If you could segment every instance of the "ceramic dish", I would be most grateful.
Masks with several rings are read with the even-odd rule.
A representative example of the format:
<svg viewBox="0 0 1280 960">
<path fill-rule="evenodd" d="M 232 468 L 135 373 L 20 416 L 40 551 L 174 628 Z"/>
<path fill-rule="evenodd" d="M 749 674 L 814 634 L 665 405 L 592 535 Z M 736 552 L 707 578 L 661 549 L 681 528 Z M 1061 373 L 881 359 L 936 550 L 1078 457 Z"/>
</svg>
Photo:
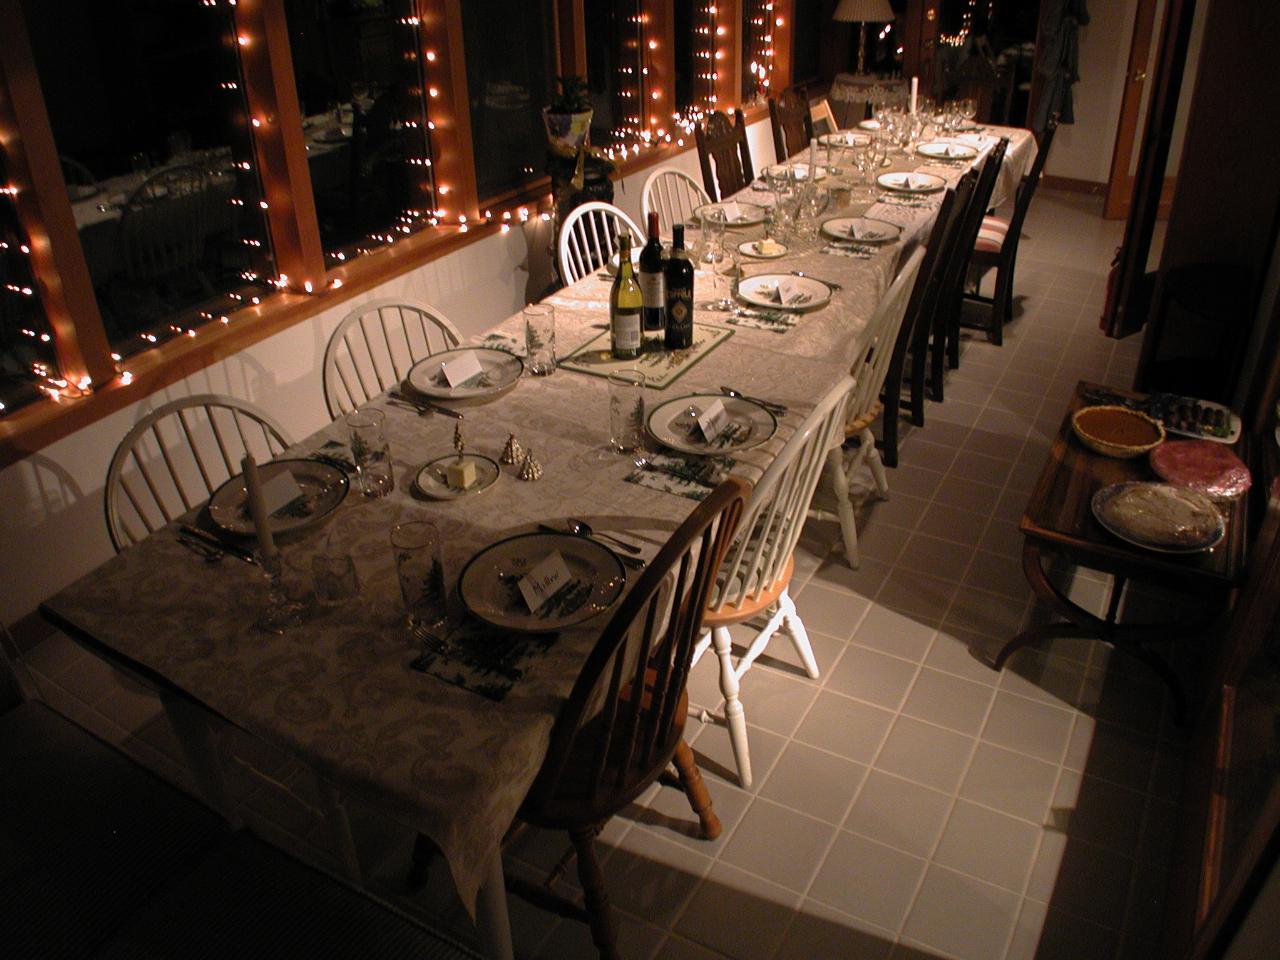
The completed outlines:
<svg viewBox="0 0 1280 960">
<path fill-rule="evenodd" d="M 420 468 L 414 480 L 414 487 L 426 497 L 439 500 L 454 500 L 477 494 L 487 489 L 495 483 L 500 474 L 500 468 L 494 460 L 483 455 L 468 453 L 462 454 L 462 460 L 473 464 L 476 470 L 476 481 L 464 490 L 449 487 L 447 480 L 447 468 L 458 461 L 458 454 L 452 453 L 429 461 Z"/>
<path fill-rule="evenodd" d="M 935 159 L 954 160 L 970 160 L 977 156 L 977 149 L 970 145 L 944 141 L 933 141 L 918 145 L 916 152 L 922 156 Z"/>
<path fill-rule="evenodd" d="M 858 127 L 864 130 L 873 131 L 877 131 L 881 129 L 881 125 L 880 121 L 873 119 L 864 119 L 858 123 Z"/>
<path fill-rule="evenodd" d="M 747 241 L 739 244 L 738 249 L 740 253 L 746 256 L 758 259 L 776 259 L 786 255 L 788 251 L 787 246 L 776 241 L 778 249 L 774 252 L 768 253 L 760 252 L 758 248 L 763 241 L 761 240 Z"/>
<path fill-rule="evenodd" d="M 823 222 L 820 229 L 824 235 L 837 240 L 871 244 L 883 244 L 898 240 L 901 235 L 901 227 L 885 221 L 862 217 L 836 217 Z"/>
<path fill-rule="evenodd" d="M 737 201 L 740 215 L 736 219 L 726 220 L 726 226 L 732 228 L 739 228 L 757 225 L 764 222 L 766 211 L 764 207 L 753 203 Z M 694 213 L 701 220 L 704 212 L 713 209 L 722 208 L 725 204 L 719 203 L 701 205 Z"/>
<path fill-rule="evenodd" d="M 766 169 L 765 173 L 766 179 L 770 174 L 777 175 L 789 170 L 792 172 L 794 180 L 798 182 L 808 181 L 809 175 L 809 165 L 806 161 L 797 163 L 783 164 L 772 166 Z M 828 174 L 827 170 L 823 165 L 818 165 L 816 179 L 820 181 L 826 178 Z"/>
<path fill-rule="evenodd" d="M 1104 487 L 1093 496 L 1091 505 L 1094 516 L 1103 527 L 1122 540 L 1132 545 L 1162 553 L 1177 554 L 1199 553 L 1217 545 L 1225 535 L 1225 520 L 1209 498 L 1196 491 L 1161 483 L 1141 482 L 1123 482 Z"/>
<path fill-rule="evenodd" d="M 831 288 L 821 281 L 810 277 L 801 277 L 790 274 L 761 274 L 741 279 L 738 288 L 738 297 L 746 303 L 759 307 L 800 311 L 821 308 L 829 302 L 832 294 Z M 784 281 L 791 283 L 795 292 L 787 303 L 779 302 L 778 295 L 779 284 Z"/>
<path fill-rule="evenodd" d="M 415 364 L 410 370 L 405 381 L 408 387 L 426 397 L 442 399 L 464 399 L 495 396 L 513 386 L 522 374 L 524 366 L 523 359 L 501 350 L 479 347 L 462 347 L 436 353 Z M 483 372 L 474 384 L 449 387 L 442 371 L 442 365 L 468 352 L 475 354 Z"/>
<path fill-rule="evenodd" d="M 483 621 L 501 629 L 534 633 L 555 631 L 581 623 L 609 609 L 621 595 L 626 582 L 624 566 L 612 551 L 591 539 L 567 534 L 529 533 L 506 538 L 480 551 L 465 565 L 459 580 L 459 594 L 468 610 Z M 517 586 L 518 581 L 554 551 L 559 551 L 572 577 L 561 593 L 554 596 L 535 612 L 530 612 Z"/>
<path fill-rule="evenodd" d="M 302 496 L 269 515 L 268 521 L 272 534 L 283 534 L 313 526 L 333 512 L 345 499 L 350 486 L 346 474 L 335 466 L 321 461 L 305 459 L 282 459 L 261 464 L 258 470 L 263 484 L 282 471 L 290 473 L 302 492 Z M 243 475 L 238 475 L 228 480 L 214 492 L 209 501 L 209 516 L 219 528 L 235 534 L 249 536 L 254 535 L 254 526 L 249 512 Z"/>
<path fill-rule="evenodd" d="M 941 177 L 926 173 L 898 171 L 880 174 L 877 178 L 877 184 L 882 188 L 894 191 L 918 194 L 931 193 L 943 190 L 947 182 Z"/>
<path fill-rule="evenodd" d="M 871 141 L 870 135 L 864 132 L 850 131 L 842 131 L 836 133 L 823 135 L 818 138 L 820 144 L 840 148 L 853 148 L 867 146 Z"/>
<path fill-rule="evenodd" d="M 757 446 L 767 441 L 777 429 L 777 419 L 763 406 L 753 401 L 716 394 L 692 394 L 671 399 L 650 411 L 646 425 L 651 436 L 669 448 L 680 452 L 701 455 L 727 453 Z M 709 404 L 717 399 L 721 401 L 730 419 L 730 427 L 715 441 L 706 441 L 692 411 L 700 412 Z"/>
</svg>

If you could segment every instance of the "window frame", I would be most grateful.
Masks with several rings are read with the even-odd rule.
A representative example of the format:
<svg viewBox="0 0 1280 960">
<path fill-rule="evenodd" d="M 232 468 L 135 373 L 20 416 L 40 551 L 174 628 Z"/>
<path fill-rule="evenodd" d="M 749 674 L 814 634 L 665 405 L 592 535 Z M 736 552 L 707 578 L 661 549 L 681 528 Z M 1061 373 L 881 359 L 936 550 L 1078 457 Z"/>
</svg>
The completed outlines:
<svg viewBox="0 0 1280 960">
<path fill-rule="evenodd" d="M 518 218 L 504 221 L 498 208 L 526 208 L 534 216 L 550 207 L 548 177 L 540 175 L 512 192 L 490 199 L 477 196 L 462 30 L 461 0 L 415 0 L 425 78 L 437 93 L 427 101 L 435 182 L 439 188 L 440 222 L 366 255 L 327 268 L 312 192 L 283 0 L 210 0 L 231 7 L 241 43 L 241 68 L 250 115 L 259 120 L 254 142 L 278 274 L 289 278 L 280 290 L 230 315 L 229 322 L 212 321 L 195 329 L 196 336 L 174 338 L 128 358 L 124 375 L 114 361 L 67 194 L 19 0 L 0 0 L 0 133 L 9 165 L 19 219 L 31 242 L 31 263 L 54 340 L 61 377 L 75 384 L 88 376 L 93 386 L 84 396 L 41 399 L 0 415 L 0 467 L 7 466 L 187 376 L 392 279 L 520 222 Z M 674 107 L 673 0 L 642 0 L 650 34 L 660 41 L 647 60 L 661 97 L 644 110 L 645 116 L 669 117 Z M 717 108 L 730 109 L 741 101 L 741 10 L 746 0 L 715 0 L 726 30 L 717 86 Z M 554 0 L 555 62 L 561 73 L 586 74 L 583 0 Z M 653 143 L 617 163 L 616 177 L 627 176 L 694 148 L 693 138 L 671 129 L 672 141 Z M 779 90 L 788 76 L 787 37 L 775 35 L 775 81 Z M 773 0 L 775 12 L 788 26 L 794 0 Z M 746 111 L 752 122 L 764 114 L 759 103 Z"/>
</svg>

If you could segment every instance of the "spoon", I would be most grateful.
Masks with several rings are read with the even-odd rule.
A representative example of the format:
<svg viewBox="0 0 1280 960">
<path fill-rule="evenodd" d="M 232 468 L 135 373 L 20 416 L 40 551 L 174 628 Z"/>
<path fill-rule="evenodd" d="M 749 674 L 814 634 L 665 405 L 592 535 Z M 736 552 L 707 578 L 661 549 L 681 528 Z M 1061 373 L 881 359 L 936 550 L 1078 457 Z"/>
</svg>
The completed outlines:
<svg viewBox="0 0 1280 960">
<path fill-rule="evenodd" d="M 592 527 L 586 523 L 569 517 L 565 522 L 569 531 L 575 535 L 587 537 L 594 537 L 608 540 L 623 549 L 633 554 L 640 554 L 642 551 L 640 547 L 620 539 L 610 534 L 594 532 Z"/>
</svg>

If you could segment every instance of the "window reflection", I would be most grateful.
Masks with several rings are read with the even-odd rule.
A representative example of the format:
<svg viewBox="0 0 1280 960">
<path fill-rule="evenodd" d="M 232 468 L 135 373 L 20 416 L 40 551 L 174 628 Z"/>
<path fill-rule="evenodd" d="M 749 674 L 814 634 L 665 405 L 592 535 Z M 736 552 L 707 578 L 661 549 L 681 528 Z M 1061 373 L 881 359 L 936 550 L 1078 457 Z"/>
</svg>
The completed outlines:
<svg viewBox="0 0 1280 960">
<path fill-rule="evenodd" d="M 553 90 L 554 54 L 552 29 L 554 13 L 552 0 L 479 0 L 462 4 L 463 31 L 478 195 L 483 203 L 543 175 L 547 148 L 541 113 Z"/>
<path fill-rule="evenodd" d="M 309 170 L 323 245 L 331 264 L 384 243 L 423 225 L 434 205 L 418 31 L 413 0 L 285 0 L 296 86 L 303 114 Z"/>
<path fill-rule="evenodd" d="M 776 19 L 772 0 L 744 0 L 742 7 L 741 35 L 742 39 L 742 69 L 741 78 L 743 103 L 748 104 L 763 101 L 773 92 L 772 75 L 775 62 L 773 43 L 773 31 Z"/>
<path fill-rule="evenodd" d="M 258 283 L 274 276 L 249 137 L 230 8 L 160 0 L 123 0 L 110 4 L 73 0 L 52 4 L 24 0 L 24 11 L 72 209 L 111 345 L 120 355 L 128 355 L 220 315 L 262 292 Z"/>
<path fill-rule="evenodd" d="M 587 39 L 588 88 L 593 110 L 590 138 L 592 144 L 598 147 L 607 146 L 624 139 L 630 122 L 627 118 L 634 110 L 628 110 L 619 76 L 622 60 L 620 53 L 626 32 L 624 28 L 625 5 L 609 0 L 584 0 L 584 28 Z"/>
<path fill-rule="evenodd" d="M 31 271 L 28 240 L 19 222 L 12 194 L 5 189 L 10 182 L 4 150 L 0 148 L 0 220 L 0 417 L 39 397 L 38 383 L 57 376 L 52 338 Z"/>
</svg>

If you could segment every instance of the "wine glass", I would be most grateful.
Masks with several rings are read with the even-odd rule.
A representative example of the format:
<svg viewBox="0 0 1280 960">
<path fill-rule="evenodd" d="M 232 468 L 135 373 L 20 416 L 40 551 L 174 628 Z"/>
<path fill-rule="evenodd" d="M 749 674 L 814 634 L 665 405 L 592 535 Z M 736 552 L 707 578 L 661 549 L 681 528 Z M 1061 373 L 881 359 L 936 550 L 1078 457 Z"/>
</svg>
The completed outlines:
<svg viewBox="0 0 1280 960">
<path fill-rule="evenodd" d="M 724 259 L 724 243 L 726 228 L 726 218 L 724 210 L 719 207 L 712 207 L 702 212 L 704 250 L 700 261 L 712 269 Z"/>
</svg>

